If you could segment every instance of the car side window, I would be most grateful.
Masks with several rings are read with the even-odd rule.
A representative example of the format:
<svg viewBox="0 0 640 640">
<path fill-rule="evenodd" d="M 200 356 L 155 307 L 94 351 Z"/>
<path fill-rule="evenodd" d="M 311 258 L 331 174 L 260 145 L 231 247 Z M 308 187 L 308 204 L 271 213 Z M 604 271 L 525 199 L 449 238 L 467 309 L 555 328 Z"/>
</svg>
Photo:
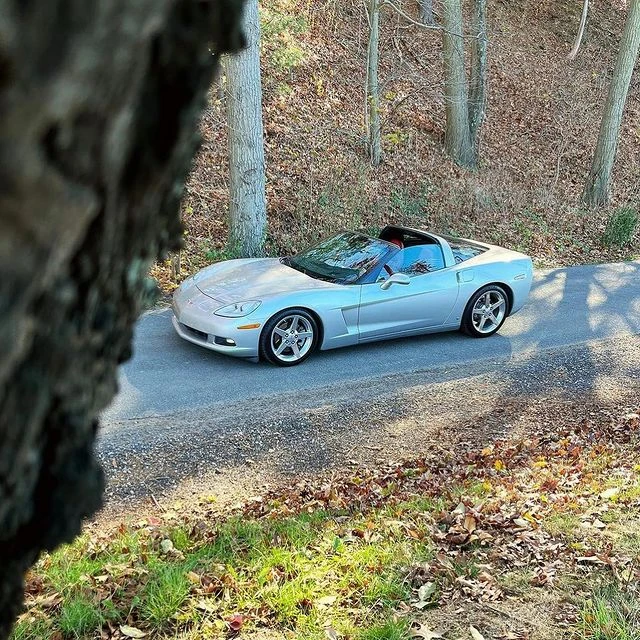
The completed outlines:
<svg viewBox="0 0 640 640">
<path fill-rule="evenodd" d="M 380 274 L 378 280 L 385 280 L 394 273 L 403 273 L 411 277 L 417 276 L 443 269 L 445 265 L 443 252 L 439 245 L 431 244 L 427 245 L 419 245 L 405 248 L 393 255 L 385 265 Z"/>
</svg>

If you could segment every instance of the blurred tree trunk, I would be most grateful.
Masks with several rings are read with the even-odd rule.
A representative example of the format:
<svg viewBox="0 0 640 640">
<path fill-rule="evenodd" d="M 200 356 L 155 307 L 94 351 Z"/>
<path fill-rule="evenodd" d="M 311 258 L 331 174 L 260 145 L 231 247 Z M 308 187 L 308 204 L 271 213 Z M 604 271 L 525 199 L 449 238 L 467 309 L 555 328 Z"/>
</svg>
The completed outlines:
<svg viewBox="0 0 640 640">
<path fill-rule="evenodd" d="M 367 133 L 368 153 L 373 167 L 380 165 L 382 159 L 380 105 L 378 69 L 379 65 L 380 12 L 379 0 L 367 0 L 367 7 L 369 23 L 369 36 L 367 56 Z"/>
<path fill-rule="evenodd" d="M 433 10 L 433 0 L 418 0 L 419 6 L 419 14 L 420 20 L 423 24 L 430 25 L 435 25 L 435 22 Z"/>
<path fill-rule="evenodd" d="M 618 55 L 606 101 L 597 144 L 590 172 L 586 182 L 583 194 L 584 203 L 592 207 L 607 203 L 609 199 L 611 175 L 616 153 L 621 123 L 629 87 L 640 47 L 640 0 L 631 0 Z"/>
<path fill-rule="evenodd" d="M 442 0 L 443 38 L 443 48 L 445 83 L 446 120 L 445 143 L 446 150 L 456 164 L 466 168 L 474 168 L 476 164 L 470 128 L 468 91 L 465 64 L 463 29 L 463 21 L 461 0 Z"/>
<path fill-rule="evenodd" d="M 64 0 L 0 1 L 0 293 L 0 639 L 6 638 L 21 604 L 23 574 L 43 549 L 52 549 L 77 534 L 82 520 L 100 506 L 103 478 L 92 451 L 100 412 L 109 404 L 117 388 L 117 364 L 130 356 L 132 327 L 144 303 L 156 290 L 145 274 L 154 260 L 179 246 L 181 235 L 178 213 L 180 190 L 198 143 L 197 122 L 220 52 L 241 47 L 240 0 L 135 0 L 68 2 Z"/>
<path fill-rule="evenodd" d="M 232 255 L 247 257 L 257 257 L 263 255 L 267 224 L 265 185 L 266 181 L 262 105 L 262 91 L 260 61 L 260 30 L 258 0 L 248 0 L 245 9 L 243 24 L 248 42 L 245 50 L 225 60 L 230 177 L 229 185 L 230 193 L 230 232 L 229 243 Z"/>
</svg>

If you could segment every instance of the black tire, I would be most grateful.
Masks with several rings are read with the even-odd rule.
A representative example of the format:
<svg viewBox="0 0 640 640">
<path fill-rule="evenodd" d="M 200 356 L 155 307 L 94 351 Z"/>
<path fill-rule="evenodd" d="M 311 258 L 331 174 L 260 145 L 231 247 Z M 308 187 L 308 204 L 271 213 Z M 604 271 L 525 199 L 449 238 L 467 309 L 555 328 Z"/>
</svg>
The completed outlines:
<svg viewBox="0 0 640 640">
<path fill-rule="evenodd" d="M 297 365 L 305 361 L 317 347 L 319 339 L 319 330 L 317 322 L 313 316 L 306 310 L 297 308 L 292 308 L 281 311 L 268 320 L 264 327 L 260 337 L 260 356 L 273 364 L 284 367 Z M 301 333 L 306 337 L 298 338 Z M 284 350 L 278 353 L 282 345 Z"/>
<path fill-rule="evenodd" d="M 509 297 L 504 288 L 497 285 L 488 285 L 475 292 L 468 301 L 462 318 L 461 331 L 474 338 L 486 338 L 495 334 L 501 327 L 509 314 Z M 501 306 L 495 308 L 500 312 L 497 317 L 487 309 L 494 306 L 501 302 Z M 489 327 L 485 329 L 487 321 L 492 323 Z"/>
</svg>

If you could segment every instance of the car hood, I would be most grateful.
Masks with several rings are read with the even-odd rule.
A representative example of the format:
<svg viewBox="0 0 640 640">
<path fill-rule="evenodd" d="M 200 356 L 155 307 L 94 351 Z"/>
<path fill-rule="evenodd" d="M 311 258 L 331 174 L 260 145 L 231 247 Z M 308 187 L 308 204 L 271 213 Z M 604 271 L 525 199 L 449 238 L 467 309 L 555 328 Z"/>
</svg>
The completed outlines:
<svg viewBox="0 0 640 640">
<path fill-rule="evenodd" d="M 194 276 L 193 283 L 205 295 L 223 304 L 229 304 L 249 300 L 261 300 L 274 295 L 312 289 L 324 289 L 338 287 L 339 285 L 315 279 L 281 263 L 278 258 L 269 258 L 265 259 L 247 259 L 227 261 L 213 265 L 203 270 Z"/>
</svg>

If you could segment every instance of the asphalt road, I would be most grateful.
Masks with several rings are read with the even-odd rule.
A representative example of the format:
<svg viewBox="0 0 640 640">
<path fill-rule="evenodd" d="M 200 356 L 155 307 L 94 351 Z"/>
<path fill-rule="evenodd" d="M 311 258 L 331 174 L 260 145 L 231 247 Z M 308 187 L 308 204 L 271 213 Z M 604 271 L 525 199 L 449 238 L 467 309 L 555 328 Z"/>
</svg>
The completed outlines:
<svg viewBox="0 0 640 640">
<path fill-rule="evenodd" d="M 640 333 L 640 261 L 621 264 L 577 267 L 537 272 L 529 303 L 521 312 L 508 320 L 498 334 L 487 340 L 474 340 L 457 333 L 437 334 L 317 353 L 301 365 L 292 369 L 274 367 L 265 363 L 255 364 L 222 356 L 183 341 L 173 332 L 170 310 L 148 312 L 138 323 L 134 344 L 134 358 L 121 368 L 119 395 L 103 416 L 103 433 L 120 428 L 127 420 L 180 414 L 187 411 L 222 408 L 256 399 L 279 408 L 307 394 L 346 394 L 350 386 L 357 388 L 368 380 L 377 381 L 421 372 L 428 379 L 430 371 L 450 367 L 468 375 L 477 368 L 486 369 L 517 357 L 539 351 Z"/>
</svg>

